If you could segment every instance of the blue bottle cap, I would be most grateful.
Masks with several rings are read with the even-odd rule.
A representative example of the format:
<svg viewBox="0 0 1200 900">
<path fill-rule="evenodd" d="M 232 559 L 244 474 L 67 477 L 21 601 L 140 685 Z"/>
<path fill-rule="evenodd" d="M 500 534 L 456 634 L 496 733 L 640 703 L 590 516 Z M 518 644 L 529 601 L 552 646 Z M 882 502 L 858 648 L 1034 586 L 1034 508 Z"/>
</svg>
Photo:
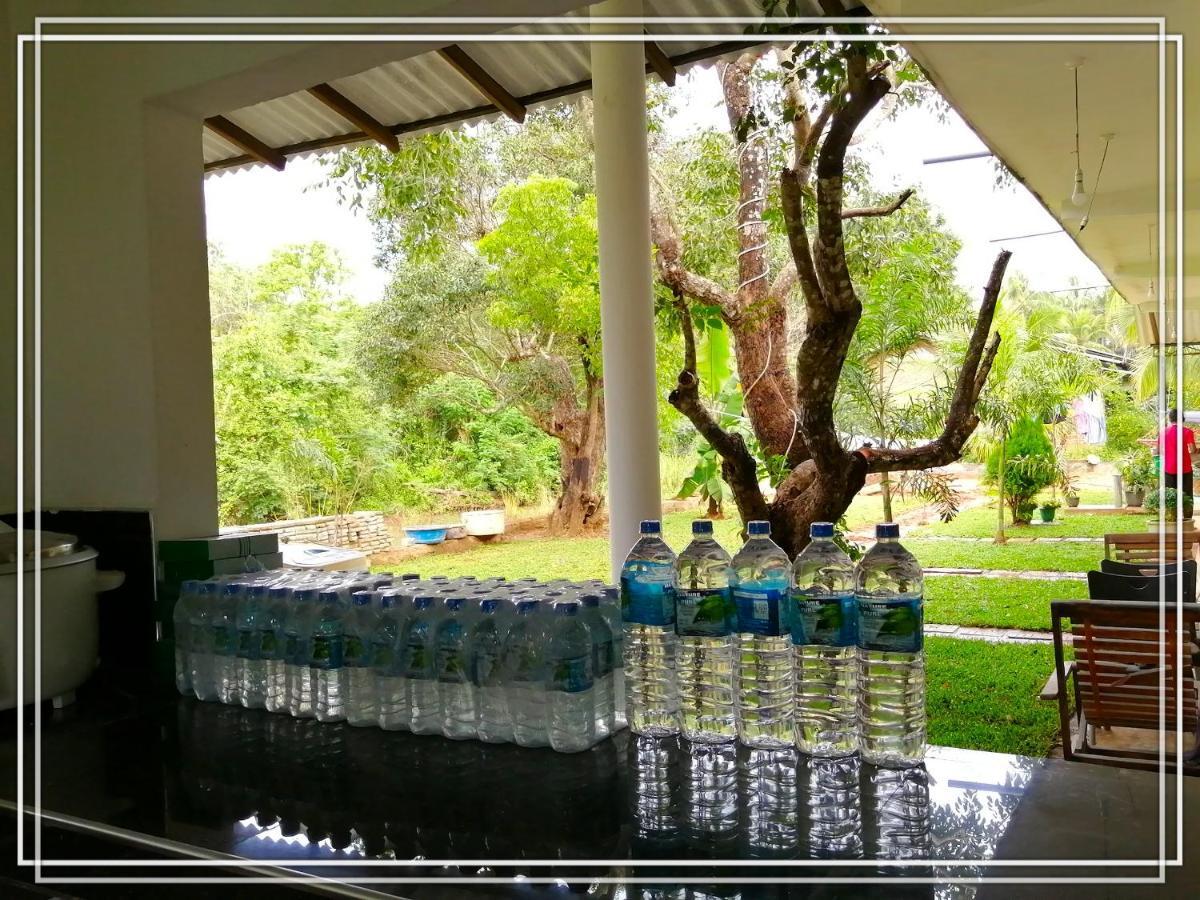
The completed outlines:
<svg viewBox="0 0 1200 900">
<path fill-rule="evenodd" d="M 553 606 L 555 615 L 561 615 L 572 616 L 577 615 L 580 609 L 580 605 L 578 601 L 570 600 L 562 600 L 556 602 Z"/>
<path fill-rule="evenodd" d="M 226 596 L 232 596 L 236 595 L 242 591 L 243 585 L 239 583 L 226 583 L 222 589 L 222 593 Z"/>
<path fill-rule="evenodd" d="M 317 599 L 320 592 L 314 588 L 310 588 L 308 589 L 299 590 L 294 593 L 295 599 L 303 601 L 313 601 Z"/>
<path fill-rule="evenodd" d="M 458 595 L 453 597 L 446 597 L 444 600 L 444 605 L 446 609 L 453 611 L 458 611 L 462 609 L 466 599 Z"/>
<path fill-rule="evenodd" d="M 415 609 L 422 610 L 429 608 L 434 603 L 437 598 L 429 595 L 422 595 L 414 598 L 413 605 Z"/>
<path fill-rule="evenodd" d="M 526 614 L 534 611 L 538 608 L 539 602 L 538 600 L 530 598 L 524 598 L 517 601 L 517 610 L 519 613 Z"/>
<path fill-rule="evenodd" d="M 810 526 L 810 537 L 815 538 L 832 538 L 834 534 L 834 523 L 828 522 L 813 522 Z"/>
<path fill-rule="evenodd" d="M 703 519 L 698 520 L 694 520 L 692 524 L 692 531 L 693 535 L 711 535 L 713 532 L 713 524 L 711 520 Z"/>
<path fill-rule="evenodd" d="M 353 593 L 351 598 L 354 606 L 369 606 L 372 600 L 372 592 L 364 591 Z"/>
<path fill-rule="evenodd" d="M 271 588 L 268 595 L 270 600 L 275 600 L 286 599 L 291 593 L 293 589 L 283 586 L 276 586 Z"/>
<path fill-rule="evenodd" d="M 395 605 L 398 598 L 398 595 L 391 593 L 385 593 L 381 595 L 381 608 L 385 610 L 391 608 Z"/>
<path fill-rule="evenodd" d="M 875 533 L 876 539 L 889 538 L 899 538 L 899 525 L 896 523 L 881 523 L 876 525 Z"/>
<path fill-rule="evenodd" d="M 266 585 L 254 585 L 249 588 L 247 592 L 249 596 L 259 599 L 266 597 L 270 588 Z"/>
<path fill-rule="evenodd" d="M 202 583 L 201 581 L 193 579 L 189 579 L 182 582 L 181 587 L 181 592 L 195 592 L 199 590 Z"/>
<path fill-rule="evenodd" d="M 481 600 L 480 604 L 480 611 L 486 614 L 492 614 L 498 609 L 499 601 L 494 598 L 489 598 Z"/>
<path fill-rule="evenodd" d="M 579 599 L 583 606 L 588 607 L 598 607 L 600 603 L 600 596 L 593 594 L 584 594 Z"/>
<path fill-rule="evenodd" d="M 747 531 L 749 536 L 769 536 L 771 532 L 770 522 L 762 520 L 756 520 L 748 522 Z"/>
<path fill-rule="evenodd" d="M 661 533 L 661 522 L 658 520 L 641 520 L 639 528 L 640 533 L 644 535 L 656 535 Z"/>
<path fill-rule="evenodd" d="M 338 591 L 323 591 L 319 593 L 319 599 L 322 603 L 329 604 L 336 604 L 338 600 Z"/>
<path fill-rule="evenodd" d="M 420 576 L 415 573 L 405 573 L 400 577 L 402 581 L 408 581 L 419 580 Z"/>
</svg>

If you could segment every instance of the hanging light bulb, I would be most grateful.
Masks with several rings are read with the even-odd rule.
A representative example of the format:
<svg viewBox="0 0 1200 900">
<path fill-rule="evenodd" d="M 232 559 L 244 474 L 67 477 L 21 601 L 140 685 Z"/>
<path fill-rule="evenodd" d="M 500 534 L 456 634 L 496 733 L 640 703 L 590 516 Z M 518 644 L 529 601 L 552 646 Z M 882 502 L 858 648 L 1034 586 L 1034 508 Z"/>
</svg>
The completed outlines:
<svg viewBox="0 0 1200 900">
<path fill-rule="evenodd" d="M 1077 166 L 1075 170 L 1074 177 L 1073 189 L 1070 197 L 1072 204 L 1078 208 L 1083 208 L 1088 204 L 1089 196 L 1084 187 L 1084 176 L 1081 168 Z"/>
<path fill-rule="evenodd" d="M 1155 294 L 1155 287 L 1154 280 L 1152 277 L 1148 282 L 1146 294 L 1147 298 L 1154 298 Z"/>
</svg>

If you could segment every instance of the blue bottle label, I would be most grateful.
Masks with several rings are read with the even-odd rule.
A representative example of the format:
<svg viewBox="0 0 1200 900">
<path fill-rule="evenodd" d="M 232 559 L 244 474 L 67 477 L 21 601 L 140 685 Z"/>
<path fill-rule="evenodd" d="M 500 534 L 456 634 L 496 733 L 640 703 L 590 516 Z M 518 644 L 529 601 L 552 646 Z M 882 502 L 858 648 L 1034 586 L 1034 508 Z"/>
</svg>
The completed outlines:
<svg viewBox="0 0 1200 900">
<path fill-rule="evenodd" d="M 368 646 L 359 635 L 346 635 L 344 640 L 343 653 L 343 664 L 348 667 L 360 667 L 368 665 Z"/>
<path fill-rule="evenodd" d="M 222 624 L 211 626 L 210 631 L 211 638 L 212 652 L 218 655 L 225 655 L 230 653 L 234 648 L 229 629 Z"/>
<path fill-rule="evenodd" d="M 436 671 L 438 680 L 451 683 L 459 683 L 464 681 L 464 670 L 460 648 L 452 646 L 443 646 L 438 648 L 436 656 Z"/>
<path fill-rule="evenodd" d="M 279 644 L 275 629 L 264 629 L 260 634 L 260 646 L 263 658 L 275 659 L 278 651 Z"/>
<path fill-rule="evenodd" d="M 393 646 L 390 642 L 381 642 L 373 644 L 371 652 L 371 665 L 390 675 L 395 662 L 396 656 Z"/>
<path fill-rule="evenodd" d="M 312 649 L 310 657 L 310 666 L 314 668 L 325 669 L 341 668 L 343 663 L 343 642 L 340 635 L 332 635 L 314 634 L 312 640 Z"/>
<path fill-rule="evenodd" d="M 489 686 L 494 682 L 498 681 L 499 670 L 498 666 L 499 660 L 499 648 L 495 644 L 491 644 L 485 649 L 481 647 L 471 656 L 470 679 L 473 684 L 480 687 Z"/>
<path fill-rule="evenodd" d="M 285 657 L 288 661 L 296 663 L 302 662 L 301 658 L 302 648 L 302 642 L 298 634 L 288 634 L 286 638 L 286 646 Z"/>
<path fill-rule="evenodd" d="M 525 682 L 536 681 L 542 681 L 544 674 L 542 661 L 535 647 L 526 645 L 518 648 L 513 673 L 513 680 Z"/>
<path fill-rule="evenodd" d="M 732 634 L 736 621 L 736 614 L 731 589 L 723 588 L 688 590 L 676 590 L 676 634 L 682 636 L 726 636 Z"/>
<path fill-rule="evenodd" d="M 586 655 L 555 660 L 553 665 L 552 680 L 553 690 L 561 692 L 574 693 L 585 691 L 593 687 L 593 676 L 590 657 Z"/>
<path fill-rule="evenodd" d="M 669 564 L 653 563 L 640 563 L 638 572 L 622 572 L 620 589 L 622 616 L 624 622 L 655 626 L 669 626 L 675 623 L 676 614 L 674 592 L 672 588 L 672 568 Z"/>
<path fill-rule="evenodd" d="M 258 658 L 259 641 L 257 633 L 251 629 L 239 630 L 238 639 L 237 655 L 242 658 L 249 659 L 254 659 Z"/>
<path fill-rule="evenodd" d="M 778 588 L 752 589 L 739 587 L 733 591 L 733 595 L 737 613 L 738 632 L 766 636 L 780 636 L 788 633 L 788 606 L 786 589 Z"/>
<path fill-rule="evenodd" d="M 431 653 L 419 636 L 409 642 L 408 649 L 408 658 L 407 673 L 409 677 L 420 679 L 428 679 L 431 675 L 430 669 Z"/>
<path fill-rule="evenodd" d="M 916 653 L 923 650 L 923 603 L 921 598 L 897 598 L 877 599 L 859 596 L 857 602 L 859 639 L 857 645 L 863 649 L 890 652 Z"/>
<path fill-rule="evenodd" d="M 840 647 L 854 646 L 857 642 L 857 611 L 854 593 L 809 595 L 797 590 L 793 595 L 795 611 L 792 626 L 792 640 L 795 645 L 816 645 Z"/>
<path fill-rule="evenodd" d="M 593 648 L 593 670 L 597 678 L 605 676 L 612 672 L 614 667 L 614 645 L 610 639 L 597 644 Z"/>
</svg>

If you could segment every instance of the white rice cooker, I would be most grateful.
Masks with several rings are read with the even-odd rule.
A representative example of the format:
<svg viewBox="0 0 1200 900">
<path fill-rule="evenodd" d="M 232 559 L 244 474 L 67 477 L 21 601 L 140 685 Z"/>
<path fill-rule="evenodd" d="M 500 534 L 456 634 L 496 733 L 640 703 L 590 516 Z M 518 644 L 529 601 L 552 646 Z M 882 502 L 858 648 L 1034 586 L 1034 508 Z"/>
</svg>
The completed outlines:
<svg viewBox="0 0 1200 900">
<path fill-rule="evenodd" d="M 70 700 L 73 691 L 89 677 L 97 665 L 99 632 L 96 594 L 119 587 L 125 579 L 122 571 L 96 571 L 97 551 L 79 544 L 75 536 L 42 531 L 40 553 L 34 551 L 34 531 L 24 531 L 22 551 L 18 552 L 16 531 L 0 532 L 0 667 L 0 710 L 12 709 L 17 703 L 17 577 L 23 577 L 23 669 L 26 704 L 35 701 L 35 569 L 40 561 L 41 589 L 42 678 L 40 699 L 54 698 L 57 703 Z"/>
</svg>

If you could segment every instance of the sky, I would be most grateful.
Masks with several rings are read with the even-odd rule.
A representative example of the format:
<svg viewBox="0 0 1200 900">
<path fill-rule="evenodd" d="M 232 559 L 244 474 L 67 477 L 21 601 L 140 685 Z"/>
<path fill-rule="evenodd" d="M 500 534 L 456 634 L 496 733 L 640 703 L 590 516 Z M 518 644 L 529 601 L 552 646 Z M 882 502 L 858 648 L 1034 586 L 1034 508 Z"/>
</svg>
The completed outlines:
<svg viewBox="0 0 1200 900">
<path fill-rule="evenodd" d="M 868 164 L 875 187 L 880 190 L 914 187 L 939 211 L 963 245 L 957 264 L 958 283 L 978 297 L 995 257 L 1002 247 L 1014 251 L 1008 272 L 1023 272 L 1034 289 L 1053 291 L 1106 284 L 1104 277 L 1064 233 L 1013 241 L 1002 239 L 1058 229 L 1059 225 L 1023 186 L 996 188 L 990 159 L 926 165 L 924 159 L 984 150 L 981 141 L 954 112 L 943 122 L 930 111 L 911 107 L 890 118 L 878 117 L 865 123 L 854 148 Z M 346 293 L 360 302 L 377 301 L 387 284 L 387 273 L 376 267 L 373 230 L 364 215 L 339 204 L 334 189 L 319 185 L 325 175 L 319 159 L 290 159 L 284 172 L 261 168 L 207 177 L 205 187 L 208 236 L 232 262 L 248 266 L 264 262 L 275 247 L 321 240 L 339 251 L 349 271 Z M 703 127 L 727 127 L 715 68 L 694 68 L 676 82 L 675 116 L 666 127 L 679 136 Z"/>
</svg>

